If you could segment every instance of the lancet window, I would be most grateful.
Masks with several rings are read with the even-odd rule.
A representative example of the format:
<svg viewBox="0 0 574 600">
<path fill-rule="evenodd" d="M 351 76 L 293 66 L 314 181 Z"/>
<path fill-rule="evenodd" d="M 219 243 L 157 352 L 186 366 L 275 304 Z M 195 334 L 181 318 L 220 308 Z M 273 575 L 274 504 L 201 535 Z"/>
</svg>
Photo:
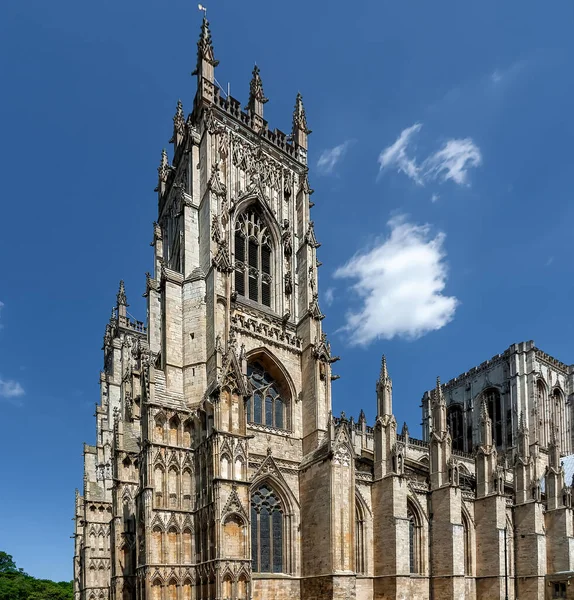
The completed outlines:
<svg viewBox="0 0 574 600">
<path fill-rule="evenodd" d="M 266 573 L 280 573 L 284 571 L 283 549 L 284 533 L 284 512 L 281 502 L 269 485 L 263 484 L 253 492 L 251 498 L 251 531 L 252 565 L 253 572 Z"/>
<path fill-rule="evenodd" d="M 409 557 L 409 568 L 411 574 L 422 574 L 422 528 L 418 514 L 409 502 L 407 509 L 408 533 Z"/>
<path fill-rule="evenodd" d="M 457 450 L 464 451 L 464 439 L 463 416 L 462 407 L 456 403 L 455 405 L 449 406 L 447 418 L 452 440 L 452 447 Z"/>
<path fill-rule="evenodd" d="M 248 400 L 247 407 L 247 421 L 254 423 L 261 424 L 280 429 L 287 429 L 287 404 L 279 386 L 273 378 L 263 367 L 260 363 L 256 362 L 248 365 L 248 378 L 253 390 L 253 396 Z"/>
<path fill-rule="evenodd" d="M 503 421 L 500 392 L 494 388 L 490 388 L 484 392 L 484 396 L 487 406 L 489 416 L 492 422 L 492 428 L 494 440 L 496 446 L 503 446 L 503 434 L 502 427 Z"/>
<path fill-rule="evenodd" d="M 270 235 L 260 214 L 256 209 L 250 209 L 239 216 L 236 223 L 234 242 L 235 268 L 235 289 L 239 295 L 269 307 L 272 305 L 272 247 Z"/>
</svg>

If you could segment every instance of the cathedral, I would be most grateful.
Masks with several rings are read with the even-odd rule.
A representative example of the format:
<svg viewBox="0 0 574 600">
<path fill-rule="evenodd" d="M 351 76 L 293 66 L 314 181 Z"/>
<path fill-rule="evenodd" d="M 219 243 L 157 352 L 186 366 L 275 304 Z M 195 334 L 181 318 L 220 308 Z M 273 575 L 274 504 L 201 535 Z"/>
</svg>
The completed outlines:
<svg viewBox="0 0 574 600">
<path fill-rule="evenodd" d="M 376 599 L 479 600 L 574 598 L 574 542 L 571 488 L 564 471 L 573 451 L 572 409 L 574 369 L 545 353 L 530 341 L 519 343 L 443 385 L 440 381 L 422 396 L 423 439 L 411 438 L 406 424 L 398 431 L 392 404 L 392 381 L 384 357 L 373 392 L 377 418 L 368 426 L 363 411 L 355 417 L 333 415 L 331 398 L 332 366 L 337 360 L 322 329 L 323 316 L 318 301 L 318 258 L 307 163 L 308 126 L 301 95 L 296 96 L 290 134 L 270 128 L 264 117 L 265 96 L 259 68 L 253 70 L 247 106 L 222 92 L 215 80 L 216 60 L 208 22 L 204 18 L 198 43 L 196 96 L 188 117 L 179 101 L 173 118 L 172 153 L 162 152 L 158 173 L 158 215 L 153 227 L 154 270 L 146 275 L 147 321 L 136 321 L 128 312 L 128 298 L 122 281 L 104 337 L 95 445 L 84 445 L 84 489 L 75 496 L 74 600 L 372 600 Z"/>
</svg>

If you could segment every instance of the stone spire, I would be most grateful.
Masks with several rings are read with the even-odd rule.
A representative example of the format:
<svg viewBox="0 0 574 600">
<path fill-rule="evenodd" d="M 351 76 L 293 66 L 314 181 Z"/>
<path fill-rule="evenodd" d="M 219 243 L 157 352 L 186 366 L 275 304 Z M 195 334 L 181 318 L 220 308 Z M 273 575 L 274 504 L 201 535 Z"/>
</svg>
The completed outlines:
<svg viewBox="0 0 574 600">
<path fill-rule="evenodd" d="M 302 100 L 302 94 L 297 93 L 296 101 L 293 114 L 292 137 L 295 144 L 307 150 L 307 136 L 312 132 L 307 127 L 306 115 L 304 106 Z"/>
<path fill-rule="evenodd" d="M 119 289 L 116 298 L 118 319 L 121 320 L 127 318 L 127 307 L 128 306 L 125 290 L 124 280 L 121 280 L 119 284 Z"/>
<path fill-rule="evenodd" d="M 182 101 L 178 100 L 175 114 L 173 118 L 174 128 L 172 137 L 169 143 L 173 143 L 176 150 L 183 140 L 185 132 L 185 119 Z"/>
<path fill-rule="evenodd" d="M 252 74 L 252 78 L 250 84 L 250 88 L 249 99 L 247 109 L 251 111 L 252 114 L 263 118 L 263 106 L 268 100 L 264 94 L 259 66 L 255 65 Z"/>
<path fill-rule="evenodd" d="M 379 378 L 376 385 L 378 416 L 392 415 L 392 381 L 389 375 L 385 356 L 383 354 Z"/>
<path fill-rule="evenodd" d="M 524 414 L 521 412 L 519 419 L 518 431 L 517 440 L 517 451 L 519 456 L 524 459 L 527 459 L 530 455 L 529 433 L 528 428 L 525 423 Z"/>
<path fill-rule="evenodd" d="M 556 469 L 560 469 L 561 465 L 560 460 L 560 442 L 556 434 L 557 427 L 551 422 L 550 429 L 550 442 L 548 446 L 548 461 L 549 467 Z"/>
</svg>

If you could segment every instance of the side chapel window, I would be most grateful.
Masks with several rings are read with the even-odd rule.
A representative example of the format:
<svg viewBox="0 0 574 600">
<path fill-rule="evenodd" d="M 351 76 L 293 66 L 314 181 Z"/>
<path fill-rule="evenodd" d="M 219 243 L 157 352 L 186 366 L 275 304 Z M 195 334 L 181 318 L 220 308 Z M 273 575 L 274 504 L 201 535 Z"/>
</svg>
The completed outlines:
<svg viewBox="0 0 574 600">
<path fill-rule="evenodd" d="M 282 397 L 280 388 L 274 380 L 259 363 L 255 363 L 249 364 L 247 372 L 249 381 L 253 389 L 253 394 L 247 403 L 247 421 L 254 423 L 261 424 L 285 430 L 288 426 L 287 421 L 286 400 Z"/>
<path fill-rule="evenodd" d="M 251 499 L 251 535 L 252 557 L 252 572 L 267 573 L 283 573 L 283 540 L 284 524 L 283 509 L 280 501 L 269 485 L 263 484 L 253 492 Z"/>
<path fill-rule="evenodd" d="M 271 307 L 271 286 L 272 282 L 271 265 L 272 254 L 271 249 L 271 240 L 266 226 L 258 211 L 254 209 L 250 209 L 239 216 L 236 222 L 234 246 L 235 262 L 235 289 L 239 295 L 266 306 Z"/>
</svg>

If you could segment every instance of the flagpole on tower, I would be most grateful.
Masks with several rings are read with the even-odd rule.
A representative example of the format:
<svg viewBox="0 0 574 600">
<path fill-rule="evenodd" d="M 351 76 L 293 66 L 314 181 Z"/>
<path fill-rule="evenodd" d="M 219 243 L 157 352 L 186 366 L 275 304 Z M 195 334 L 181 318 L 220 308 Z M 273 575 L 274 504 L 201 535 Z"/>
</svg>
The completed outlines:
<svg viewBox="0 0 574 600">
<path fill-rule="evenodd" d="M 207 12 L 207 8 L 201 4 L 198 4 L 198 8 L 199 10 L 204 12 L 204 18 L 206 18 Z"/>
</svg>

